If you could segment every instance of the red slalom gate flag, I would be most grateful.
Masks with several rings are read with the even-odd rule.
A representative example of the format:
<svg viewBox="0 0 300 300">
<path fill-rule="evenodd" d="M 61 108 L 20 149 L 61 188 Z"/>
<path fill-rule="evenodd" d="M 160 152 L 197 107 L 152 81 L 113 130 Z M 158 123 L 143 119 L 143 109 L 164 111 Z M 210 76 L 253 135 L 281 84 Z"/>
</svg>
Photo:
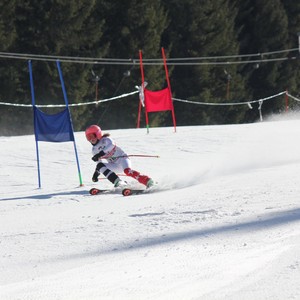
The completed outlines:
<svg viewBox="0 0 300 300">
<path fill-rule="evenodd" d="M 165 88 L 165 89 L 157 91 L 149 91 L 151 90 L 144 89 L 145 103 L 145 107 L 147 112 L 156 112 L 160 111 L 173 110 L 172 103 L 172 101 L 169 88 Z"/>
</svg>

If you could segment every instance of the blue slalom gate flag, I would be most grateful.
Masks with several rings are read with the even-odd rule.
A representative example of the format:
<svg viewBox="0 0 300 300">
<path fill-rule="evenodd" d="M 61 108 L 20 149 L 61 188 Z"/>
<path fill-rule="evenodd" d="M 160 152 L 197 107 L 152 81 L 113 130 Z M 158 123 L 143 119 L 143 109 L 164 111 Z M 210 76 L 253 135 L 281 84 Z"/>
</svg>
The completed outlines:
<svg viewBox="0 0 300 300">
<path fill-rule="evenodd" d="M 69 109 L 67 108 L 60 112 L 55 114 L 47 114 L 38 109 L 35 105 L 34 107 L 34 124 L 35 136 L 37 141 L 56 142 L 61 142 L 74 141 L 74 136 L 71 121 Z"/>
<path fill-rule="evenodd" d="M 34 128 L 36 144 L 37 163 L 38 169 L 38 180 L 39 188 L 41 188 L 40 164 L 39 159 L 39 152 L 38 141 L 55 142 L 64 142 L 73 141 L 74 148 L 76 159 L 78 171 L 80 186 L 83 186 L 78 156 L 74 135 L 74 132 L 70 113 L 68 103 L 67 95 L 61 70 L 59 60 L 56 61 L 58 71 L 60 79 L 66 107 L 63 111 L 55 114 L 47 114 L 38 109 L 35 104 L 35 98 L 32 68 L 31 60 L 28 61 L 29 70 L 30 84 L 33 110 L 34 114 Z"/>
</svg>

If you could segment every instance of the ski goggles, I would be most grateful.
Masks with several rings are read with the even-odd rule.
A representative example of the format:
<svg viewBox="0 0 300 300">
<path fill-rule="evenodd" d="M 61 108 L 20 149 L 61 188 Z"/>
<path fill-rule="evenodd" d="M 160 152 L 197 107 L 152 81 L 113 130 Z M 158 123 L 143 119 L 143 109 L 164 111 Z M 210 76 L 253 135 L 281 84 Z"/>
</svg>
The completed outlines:
<svg viewBox="0 0 300 300">
<path fill-rule="evenodd" d="M 91 133 L 92 134 L 87 134 L 86 137 L 89 142 L 96 140 L 97 140 L 97 138 L 95 134 Z"/>
</svg>

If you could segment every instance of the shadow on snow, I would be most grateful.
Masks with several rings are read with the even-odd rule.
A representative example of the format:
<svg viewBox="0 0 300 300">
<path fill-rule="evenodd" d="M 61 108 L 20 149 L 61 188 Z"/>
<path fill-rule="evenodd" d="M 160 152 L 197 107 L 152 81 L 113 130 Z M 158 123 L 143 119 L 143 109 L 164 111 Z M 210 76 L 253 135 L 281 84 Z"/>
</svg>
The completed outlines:
<svg viewBox="0 0 300 300">
<path fill-rule="evenodd" d="M 242 231 L 246 234 L 252 231 L 262 231 L 289 223 L 295 223 L 300 221 L 300 208 L 264 215 L 260 219 L 223 226 L 219 226 L 212 228 L 204 228 L 197 230 L 188 231 L 177 233 L 162 235 L 155 237 L 151 237 L 139 238 L 139 242 L 129 242 L 116 245 L 108 249 L 98 250 L 87 253 L 80 253 L 61 257 L 61 259 L 72 259 L 81 258 L 119 252 L 126 252 L 150 247 L 161 246 L 164 244 L 172 243 L 200 238 L 206 238 L 213 235 L 220 235 L 226 233 L 233 233 Z M 147 213 L 145 216 L 149 216 Z"/>
<path fill-rule="evenodd" d="M 143 240 L 140 238 L 138 243 L 129 245 L 123 244 L 124 245 L 115 247 L 119 251 L 126 251 L 139 248 L 148 247 L 186 240 L 190 239 L 201 238 L 206 237 L 212 235 L 219 235 L 224 233 L 231 232 L 231 233 L 244 231 L 245 232 L 265 230 L 282 225 L 289 223 L 294 223 L 300 221 L 300 208 L 288 210 L 276 213 L 271 213 L 261 216 L 260 219 L 252 220 L 246 222 L 236 223 L 232 225 L 220 226 L 215 227 L 211 228 L 203 228 L 198 230 L 186 231 L 184 232 L 167 234 L 163 236 L 155 237 L 149 237 Z"/>
<path fill-rule="evenodd" d="M 6 198 L 0 198 L 0 202 L 1 201 L 19 200 L 32 199 L 40 200 L 51 199 L 52 197 L 59 196 L 63 196 L 82 195 L 89 195 L 88 191 L 86 190 L 82 190 L 80 191 L 72 191 L 60 192 L 44 194 L 35 195 L 25 196 L 14 197 Z"/>
</svg>

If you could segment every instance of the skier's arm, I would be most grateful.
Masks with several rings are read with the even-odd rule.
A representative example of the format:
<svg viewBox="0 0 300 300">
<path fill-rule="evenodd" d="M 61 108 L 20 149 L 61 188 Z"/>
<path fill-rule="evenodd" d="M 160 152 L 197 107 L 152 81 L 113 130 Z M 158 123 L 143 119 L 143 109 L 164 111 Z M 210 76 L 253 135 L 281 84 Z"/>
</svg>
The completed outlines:
<svg viewBox="0 0 300 300">
<path fill-rule="evenodd" d="M 100 159 L 98 158 L 100 158 L 105 155 L 104 151 L 102 149 L 101 151 L 92 157 L 92 160 L 96 162 Z"/>
<path fill-rule="evenodd" d="M 100 174 L 101 173 L 97 170 L 96 169 L 93 175 L 92 180 L 94 182 L 98 182 L 98 177 Z"/>
<path fill-rule="evenodd" d="M 99 148 L 100 152 L 95 154 L 92 158 L 93 161 L 97 162 L 100 158 L 104 158 L 106 159 L 113 155 L 113 154 L 115 151 L 116 146 L 114 142 L 109 138 L 103 138 L 103 143 L 100 149 Z"/>
<path fill-rule="evenodd" d="M 97 182 L 98 181 L 98 177 L 100 174 L 100 169 L 104 166 L 102 162 L 99 162 L 97 165 L 93 175 L 92 180 L 93 182 Z"/>
</svg>

